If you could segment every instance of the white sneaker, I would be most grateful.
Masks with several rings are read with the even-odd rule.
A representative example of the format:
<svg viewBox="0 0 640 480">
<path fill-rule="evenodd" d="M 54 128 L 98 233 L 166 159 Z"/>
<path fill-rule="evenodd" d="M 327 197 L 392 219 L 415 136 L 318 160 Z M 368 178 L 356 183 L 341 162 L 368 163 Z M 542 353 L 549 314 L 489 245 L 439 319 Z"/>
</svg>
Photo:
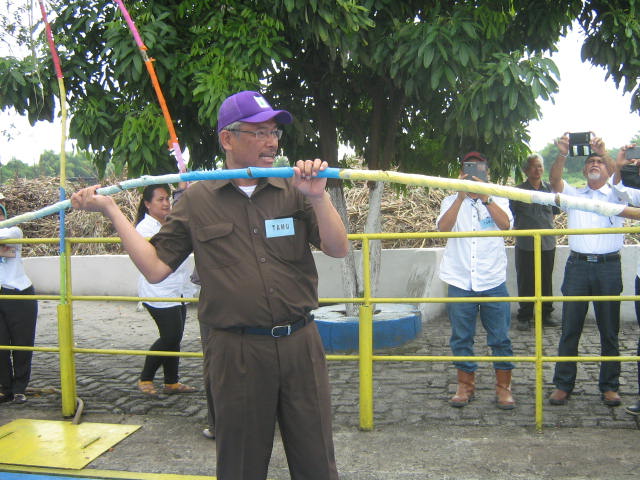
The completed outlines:
<svg viewBox="0 0 640 480">
<path fill-rule="evenodd" d="M 203 430 L 202 433 L 206 438 L 211 439 L 215 439 L 215 432 L 214 428 L 212 428 L 208 427 Z"/>
</svg>

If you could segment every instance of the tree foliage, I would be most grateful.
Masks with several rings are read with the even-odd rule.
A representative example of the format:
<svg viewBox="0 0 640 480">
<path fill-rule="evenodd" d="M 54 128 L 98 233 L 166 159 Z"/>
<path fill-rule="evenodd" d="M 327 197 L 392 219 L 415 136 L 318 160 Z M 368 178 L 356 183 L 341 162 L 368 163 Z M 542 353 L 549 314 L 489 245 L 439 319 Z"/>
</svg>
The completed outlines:
<svg viewBox="0 0 640 480">
<path fill-rule="evenodd" d="M 540 115 L 536 100 L 550 98 L 557 90 L 558 71 L 547 55 L 577 17 L 589 36 L 582 53 L 594 63 L 602 61 L 598 52 L 607 51 L 604 64 L 612 76 L 637 91 L 637 73 L 635 1 L 485 0 L 481 2 L 394 0 L 227 0 L 127 2 L 156 70 L 182 145 L 189 148 L 191 168 L 214 168 L 217 148 L 214 130 L 218 106 L 227 95 L 242 89 L 259 89 L 294 114 L 296 121 L 288 128 L 281 144 L 290 158 L 307 158 L 320 155 L 336 166 L 339 142 L 351 145 L 370 168 L 453 175 L 457 167 L 456 158 L 470 149 L 480 149 L 491 158 L 494 178 L 506 178 L 528 151 L 527 123 Z M 60 52 L 71 113 L 70 134 L 81 148 L 91 151 L 101 172 L 109 160 L 132 176 L 176 171 L 166 146 L 167 131 L 141 56 L 114 2 L 100 0 L 50 1 L 53 33 Z M 0 105 L 28 114 L 31 121 L 52 119 L 57 87 L 40 25 L 33 28 L 37 41 L 30 56 L 0 58 Z M 18 31 L 16 24 L 4 19 L 6 27 Z"/>
<path fill-rule="evenodd" d="M 631 93 L 631 110 L 640 112 L 640 0 L 589 0 L 582 12 L 579 19 L 580 24 L 586 35 L 586 39 L 583 45 L 581 53 L 583 61 L 588 61 L 593 64 L 603 67 L 607 73 L 607 78 L 611 77 L 618 88 L 622 86 L 624 93 Z"/>
<path fill-rule="evenodd" d="M 21 160 L 13 157 L 6 165 L 0 165 L 0 184 L 14 178 L 25 178 L 29 179 L 41 177 L 58 177 L 60 174 L 60 155 L 50 150 L 46 150 L 40 156 L 39 162 L 34 165 L 28 165 Z M 85 152 L 71 153 L 73 152 L 66 152 L 66 174 L 69 179 L 78 178 L 85 179 L 97 179 L 98 173 L 96 169 L 92 163 L 90 155 Z"/>
</svg>

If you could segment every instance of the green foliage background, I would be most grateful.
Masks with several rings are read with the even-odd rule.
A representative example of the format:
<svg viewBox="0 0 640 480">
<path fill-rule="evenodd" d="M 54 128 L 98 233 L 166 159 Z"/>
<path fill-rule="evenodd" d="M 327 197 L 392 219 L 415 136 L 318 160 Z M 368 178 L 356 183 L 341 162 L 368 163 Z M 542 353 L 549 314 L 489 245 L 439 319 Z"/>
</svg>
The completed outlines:
<svg viewBox="0 0 640 480">
<path fill-rule="evenodd" d="M 457 175 L 458 158 L 469 150 L 482 150 L 492 161 L 493 180 L 506 181 L 529 152 L 527 123 L 540 115 L 537 99 L 549 99 L 557 90 L 558 70 L 546 54 L 555 51 L 557 40 L 574 23 L 587 35 L 582 51 L 583 60 L 603 66 L 616 83 L 632 94 L 632 109 L 640 110 L 638 46 L 640 31 L 637 10 L 639 0 L 485 0 L 481 2 L 396 0 L 157 0 L 127 3 L 155 67 L 182 146 L 190 152 L 190 168 L 215 168 L 219 155 L 215 132 L 216 112 L 225 96 L 242 89 L 262 90 L 274 104 L 292 111 L 296 121 L 286 129 L 281 145 L 289 159 L 321 157 L 337 167 L 339 144 L 352 146 L 367 168 L 444 175 Z M 61 59 L 71 117 L 69 133 L 80 149 L 88 151 L 101 176 L 108 165 L 130 176 L 167 173 L 177 170 L 167 148 L 168 133 L 142 58 L 114 2 L 105 0 L 52 0 L 48 3 L 52 28 Z M 0 40 L 16 42 L 28 49 L 29 55 L 0 57 L 0 108 L 11 108 L 35 121 L 53 119 L 59 92 L 41 23 L 30 24 L 26 12 L 18 9 L 1 20 Z"/>
</svg>

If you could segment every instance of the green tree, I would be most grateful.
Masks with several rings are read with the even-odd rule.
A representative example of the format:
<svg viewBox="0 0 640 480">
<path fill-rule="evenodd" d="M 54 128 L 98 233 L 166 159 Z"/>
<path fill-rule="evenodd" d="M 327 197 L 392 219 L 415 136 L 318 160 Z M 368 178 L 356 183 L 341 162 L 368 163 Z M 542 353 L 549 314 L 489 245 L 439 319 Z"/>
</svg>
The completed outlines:
<svg viewBox="0 0 640 480">
<path fill-rule="evenodd" d="M 91 160 L 90 155 L 86 152 L 81 151 L 76 153 L 72 152 L 66 152 L 66 174 L 68 178 L 98 178 L 98 173 Z M 60 154 L 47 150 L 41 154 L 38 164 L 34 165 L 35 176 L 58 177 L 60 174 Z"/>
<path fill-rule="evenodd" d="M 6 165 L 0 165 L 0 182 L 3 183 L 9 180 L 16 178 L 33 178 L 33 174 L 29 166 L 25 163 L 13 157 Z"/>
<path fill-rule="evenodd" d="M 338 138 L 354 146 L 370 167 L 384 169 L 401 164 L 405 170 L 446 173 L 455 157 L 468 148 L 481 148 L 495 159 L 494 174 L 505 178 L 512 157 L 526 148 L 526 121 L 537 116 L 536 97 L 545 98 L 556 90 L 554 64 L 539 55 L 552 47 L 562 31 L 580 12 L 580 1 L 488 0 L 477 5 L 468 2 L 283 0 L 190 1 L 131 2 L 131 13 L 150 52 L 181 139 L 191 154 L 192 168 L 213 167 L 216 148 L 214 129 L 216 111 L 222 99 L 232 91 L 257 87 L 262 79 L 276 103 L 296 106 L 296 124 L 283 144 L 295 159 L 318 149 L 334 164 L 337 159 Z M 114 3 L 98 0 L 56 1 L 51 2 L 52 23 L 63 66 L 71 113 L 70 136 L 77 139 L 80 148 L 90 150 L 100 171 L 110 159 L 133 175 L 176 170 L 166 148 L 167 133 L 143 61 Z M 1 104 L 29 114 L 31 120 L 51 119 L 57 86 L 45 44 L 42 39 L 30 49 L 36 54 L 20 59 L 5 57 L 0 64 Z"/>
</svg>

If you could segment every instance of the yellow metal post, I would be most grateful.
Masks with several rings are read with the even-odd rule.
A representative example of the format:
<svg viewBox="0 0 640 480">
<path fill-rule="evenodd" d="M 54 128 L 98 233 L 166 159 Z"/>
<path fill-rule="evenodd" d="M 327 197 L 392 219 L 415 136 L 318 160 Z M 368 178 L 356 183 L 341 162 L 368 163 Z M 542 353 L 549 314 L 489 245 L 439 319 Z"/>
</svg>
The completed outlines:
<svg viewBox="0 0 640 480">
<path fill-rule="evenodd" d="M 372 305 L 361 305 L 359 311 L 359 356 L 360 378 L 360 430 L 373 431 L 373 362 L 372 358 L 373 350 L 373 327 L 372 323 L 373 319 Z"/>
<path fill-rule="evenodd" d="M 533 235 L 534 253 L 534 294 L 535 298 L 534 309 L 535 354 L 535 415 L 536 431 L 542 432 L 543 414 L 543 357 L 542 306 L 541 295 L 542 297 L 541 260 L 541 236 L 538 232 Z"/>
<path fill-rule="evenodd" d="M 73 324 L 71 303 L 69 299 L 71 296 L 71 272 L 70 245 L 67 239 L 63 244 L 63 249 L 60 254 L 61 274 L 60 279 L 61 283 L 60 288 L 60 303 L 58 307 L 59 360 L 61 381 L 62 413 L 64 417 L 70 417 L 75 414 L 77 403 L 75 359 L 74 355 Z"/>
<path fill-rule="evenodd" d="M 359 310 L 359 363 L 360 385 L 360 429 L 367 431 L 373 430 L 373 315 L 373 309 L 370 300 L 371 294 L 370 275 L 369 238 L 364 238 L 362 246 L 363 273 L 364 295 L 364 303 Z"/>
<path fill-rule="evenodd" d="M 58 304 L 58 315 L 59 357 L 62 402 L 62 413 L 64 417 L 70 417 L 75 414 L 76 406 L 76 393 L 75 370 L 73 347 L 73 334 L 70 304 Z"/>
</svg>

